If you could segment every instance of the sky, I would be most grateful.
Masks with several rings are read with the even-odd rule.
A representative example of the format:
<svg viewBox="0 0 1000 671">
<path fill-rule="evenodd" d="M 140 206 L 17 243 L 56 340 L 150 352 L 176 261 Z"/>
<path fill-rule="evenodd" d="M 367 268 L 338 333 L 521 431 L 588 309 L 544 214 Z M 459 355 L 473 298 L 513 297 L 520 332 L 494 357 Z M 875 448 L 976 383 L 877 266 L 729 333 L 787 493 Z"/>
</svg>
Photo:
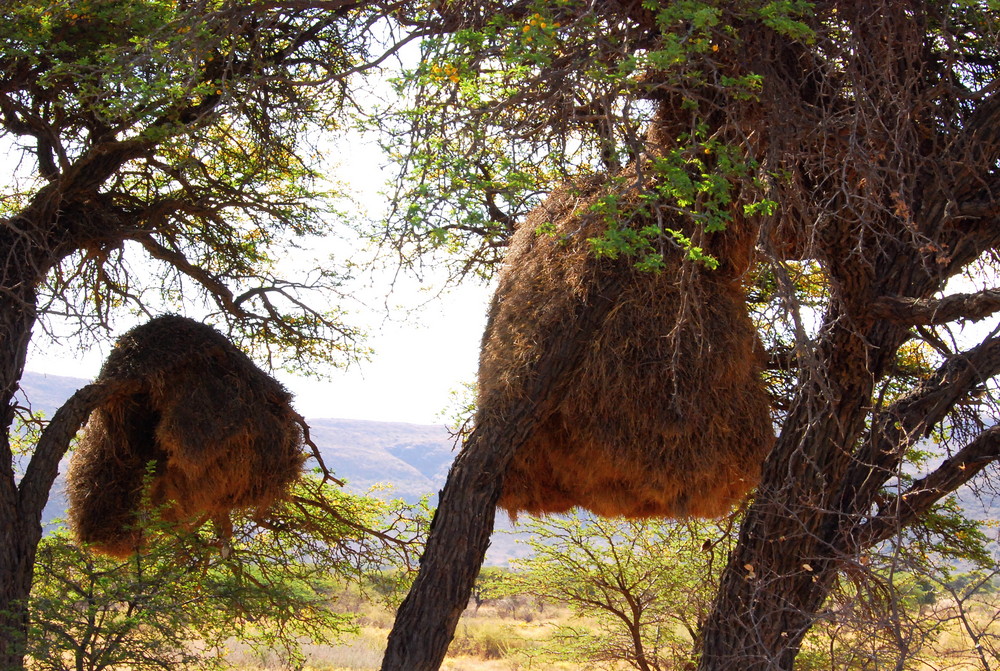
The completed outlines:
<svg viewBox="0 0 1000 671">
<path fill-rule="evenodd" d="M 371 360 L 357 364 L 344 371 L 334 371 L 329 381 L 318 381 L 278 376 L 296 395 L 296 406 L 300 413 L 312 418 L 330 417 L 430 424 L 439 424 L 445 421 L 452 392 L 475 380 L 481 335 L 484 328 L 489 291 L 483 287 L 468 286 L 456 290 L 399 321 L 387 321 L 373 334 L 368 343 L 375 351 Z"/>
<path fill-rule="evenodd" d="M 375 350 L 371 360 L 327 371 L 327 379 L 296 377 L 282 371 L 273 373 L 295 396 L 295 409 L 308 418 L 338 418 L 430 424 L 444 424 L 452 392 L 475 380 L 480 339 L 485 323 L 485 312 L 490 293 L 488 288 L 470 286 L 457 289 L 415 312 L 400 313 L 371 332 L 367 344 Z M 107 352 L 96 349 L 82 353 L 69 349 L 40 351 L 34 347 L 29 354 L 27 369 L 39 373 L 90 379 L 96 375 Z"/>
<path fill-rule="evenodd" d="M 357 322 L 368 325 L 367 346 L 374 350 L 371 360 L 327 370 L 327 379 L 299 378 L 279 370 L 273 373 L 294 395 L 296 409 L 307 418 L 338 418 L 430 424 L 444 424 L 452 392 L 475 380 L 479 348 L 491 287 L 468 283 L 436 298 L 432 275 L 422 283 L 412 276 L 400 275 L 388 300 L 383 298 L 390 279 L 367 279 L 368 288 L 359 286 L 358 291 L 368 293 L 362 300 L 375 307 L 357 314 Z M 386 161 L 378 149 L 355 138 L 342 147 L 330 148 L 330 176 L 350 188 L 354 199 L 370 218 L 378 218 L 386 200 L 382 193 L 387 175 Z M 39 373 L 92 379 L 98 373 L 107 350 L 97 347 L 83 353 L 70 341 L 63 347 L 33 347 L 29 352 L 26 370 Z M 9 146 L 0 148 L 0 164 L 10 165 L 15 158 Z M 305 250 L 305 254 L 324 256 L 324 250 Z M 393 309 L 386 311 L 385 304 L 392 303 Z"/>
</svg>

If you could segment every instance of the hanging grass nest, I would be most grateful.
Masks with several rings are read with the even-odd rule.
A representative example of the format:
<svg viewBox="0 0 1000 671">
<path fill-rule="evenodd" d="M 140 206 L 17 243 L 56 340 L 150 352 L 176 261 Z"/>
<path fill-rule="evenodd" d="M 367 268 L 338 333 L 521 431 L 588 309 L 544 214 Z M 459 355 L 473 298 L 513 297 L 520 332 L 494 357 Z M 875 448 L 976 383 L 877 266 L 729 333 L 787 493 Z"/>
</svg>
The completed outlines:
<svg viewBox="0 0 1000 671">
<path fill-rule="evenodd" d="M 77 539 L 113 556 L 128 556 L 142 546 L 138 523 L 148 507 L 156 509 L 164 521 L 184 524 L 213 518 L 225 526 L 233 509 L 263 509 L 284 496 L 290 484 L 298 478 L 305 458 L 298 416 L 290 405 L 291 395 L 213 328 L 180 316 L 163 316 L 136 328 L 120 338 L 97 380 L 131 381 L 133 391 L 113 398 L 93 411 L 71 460 L 68 477 L 69 517 Z"/>
<path fill-rule="evenodd" d="M 541 420 L 516 452 L 506 474 L 499 506 L 511 513 L 561 513 L 578 506 L 605 516 L 648 517 L 718 516 L 725 513 L 757 483 L 761 465 L 774 440 L 767 396 L 760 377 L 764 354 L 747 310 L 741 277 L 749 265 L 757 235 L 745 222 L 733 221 L 725 232 L 708 234 L 696 240 L 721 263 L 713 270 L 685 258 L 684 250 L 666 246 L 665 268 L 656 273 L 637 270 L 634 257 L 596 258 L 589 240 L 601 236 L 608 228 L 607 216 L 595 213 L 594 204 L 608 193 L 618 194 L 618 227 L 637 229 L 657 222 L 634 190 L 604 179 L 559 189 L 527 217 L 513 237 L 492 305 L 481 351 L 477 424 L 512 422 L 515 407 L 546 407 Z M 538 391 L 539 359 L 553 349 L 579 360 L 544 387 L 556 398 L 527 398 Z M 599 294 L 614 305 L 583 342 L 577 335 L 581 315 Z"/>
</svg>

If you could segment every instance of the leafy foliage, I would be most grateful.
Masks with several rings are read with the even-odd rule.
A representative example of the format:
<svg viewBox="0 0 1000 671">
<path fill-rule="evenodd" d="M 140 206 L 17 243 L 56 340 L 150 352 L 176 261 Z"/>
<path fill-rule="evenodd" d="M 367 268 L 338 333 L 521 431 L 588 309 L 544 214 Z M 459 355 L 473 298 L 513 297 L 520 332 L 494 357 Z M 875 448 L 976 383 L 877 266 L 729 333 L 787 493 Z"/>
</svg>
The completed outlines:
<svg viewBox="0 0 1000 671">
<path fill-rule="evenodd" d="M 302 485 L 292 499 L 268 512 L 265 518 L 238 520 L 233 537 L 221 541 L 207 525 L 184 532 L 148 521 L 148 550 L 125 561 L 110 559 L 75 545 L 62 531 L 45 538 L 39 547 L 31 604 L 32 626 L 28 651 L 36 668 L 59 670 L 70 668 L 96 671 L 124 666 L 135 669 L 190 668 L 226 668 L 227 641 L 236 638 L 264 657 L 275 652 L 291 666 L 301 664 L 303 643 L 331 644 L 358 630 L 354 617 L 336 612 L 331 593 L 342 580 L 363 584 L 385 577 L 384 566 L 397 566 L 397 575 L 413 564 L 426 524 L 426 510 L 405 503 L 349 494 L 312 480 Z"/>
<path fill-rule="evenodd" d="M 62 241 L 42 264 L 46 274 L 41 314 L 71 316 L 71 327 L 83 331 L 105 324 L 124 309 L 143 311 L 197 304 L 199 294 L 253 349 L 289 363 L 337 361 L 361 334 L 343 323 L 344 311 L 330 300 L 339 294 L 345 270 L 329 265 L 299 268 L 291 277 L 281 259 L 317 236 L 329 235 L 339 217 L 322 173 L 314 140 L 337 130 L 345 112 L 347 75 L 366 54 L 370 37 L 338 16 L 317 9 L 275 10 L 262 3 L 178 3 L 153 0 L 31 0 L 6 9 L 0 19 L 5 84 L 1 134 L 22 148 L 21 183 L 2 194 L 8 213 L 30 226 L 56 187 L 78 220 L 63 227 Z"/>
<path fill-rule="evenodd" d="M 557 632 L 550 653 L 561 659 L 578 660 L 613 670 L 623 662 L 640 670 L 682 668 L 691 663 L 701 622 L 705 616 L 727 552 L 734 540 L 729 520 L 721 523 L 610 519 L 574 514 L 566 516 L 528 519 L 523 526 L 532 534 L 525 542 L 533 552 L 528 558 L 512 561 L 513 572 L 492 589 L 517 594 L 526 594 L 568 604 L 575 614 L 593 625 L 565 625 Z"/>
<path fill-rule="evenodd" d="M 807 3 L 754 3 L 726 10 L 711 2 L 650 3 L 627 12 L 605 11 L 575 0 L 537 2 L 510 7 L 500 3 L 440 7 L 445 23 L 453 21 L 460 27 L 423 42 L 420 63 L 396 82 L 403 102 L 377 125 L 389 130 L 387 148 L 401 168 L 386 234 L 407 259 L 442 249 L 450 253 L 455 274 L 491 274 L 516 221 L 556 184 L 603 169 L 613 174 L 643 152 L 644 130 L 658 100 L 680 86 L 737 99 L 754 99 L 761 89 L 758 74 L 726 75 L 719 64 L 733 57 L 721 50 L 735 47 L 730 23 L 759 16 L 783 33 L 802 35 L 811 30 L 799 18 Z M 737 148 L 713 136 L 707 124 L 697 124 L 675 140 L 679 148 L 656 161 L 653 196 L 701 222 L 708 231 L 724 229 L 735 183 L 753 179 L 758 167 Z M 622 239 L 619 229 L 596 243 L 599 254 L 637 253 L 645 269 L 658 269 L 657 254 L 649 251 L 650 240 L 661 237 L 687 248 L 694 258 L 701 258 L 695 246 L 678 230 L 645 232 L 642 239 Z M 774 208 L 767 199 L 748 207 L 755 213 Z M 699 104 L 692 92 L 682 104 L 695 110 Z"/>
</svg>

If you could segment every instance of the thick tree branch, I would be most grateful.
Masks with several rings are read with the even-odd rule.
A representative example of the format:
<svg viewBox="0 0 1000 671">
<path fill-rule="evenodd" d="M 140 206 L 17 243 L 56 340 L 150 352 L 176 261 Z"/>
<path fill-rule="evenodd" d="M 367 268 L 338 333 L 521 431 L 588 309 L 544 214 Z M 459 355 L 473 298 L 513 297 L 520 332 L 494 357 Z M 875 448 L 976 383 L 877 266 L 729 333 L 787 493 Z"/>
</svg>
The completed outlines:
<svg viewBox="0 0 1000 671">
<path fill-rule="evenodd" d="M 996 199 L 985 199 L 981 200 L 971 200 L 960 204 L 957 209 L 957 215 L 964 217 L 985 218 L 989 217 L 994 218 L 1000 216 L 1000 200 Z"/>
<path fill-rule="evenodd" d="M 1000 290 L 990 289 L 970 294 L 955 294 L 939 299 L 924 299 L 889 296 L 884 296 L 876 300 L 872 307 L 872 313 L 876 318 L 888 320 L 900 325 L 914 326 L 919 325 L 937 325 L 959 320 L 977 322 L 1000 311 Z"/>
<path fill-rule="evenodd" d="M 166 247 L 153 238 L 151 234 L 140 234 L 131 237 L 141 244 L 152 257 L 168 264 L 197 282 L 209 292 L 227 312 L 238 318 L 244 319 L 250 315 L 238 305 L 231 290 L 225 284 L 202 267 L 193 263 L 181 252 Z"/>
<path fill-rule="evenodd" d="M 989 166 L 994 166 L 1000 155 L 1000 87 L 986 97 L 982 101 L 971 115 L 963 131 L 966 148 L 976 160 L 976 165 Z"/>
<path fill-rule="evenodd" d="M 845 502 L 845 510 L 864 511 L 884 484 L 896 471 L 907 449 L 945 418 L 959 400 L 966 397 L 985 380 L 1000 373 L 1000 338 L 995 337 L 986 340 L 975 348 L 947 360 L 933 375 L 914 390 L 874 417 L 868 443 L 863 447 L 846 479 L 849 501 Z"/>
<path fill-rule="evenodd" d="M 853 534 L 853 545 L 859 549 L 867 548 L 896 534 L 900 530 L 928 512 L 941 498 L 954 491 L 1000 457 L 1000 425 L 996 425 L 982 433 L 964 448 L 941 464 L 938 469 L 912 485 L 909 489 L 881 508 L 880 512 Z"/>
<path fill-rule="evenodd" d="M 58 409 L 42 433 L 18 490 L 19 504 L 22 510 L 37 511 L 39 518 L 57 474 L 59 462 L 65 454 L 72 439 L 94 409 L 111 397 L 131 390 L 137 384 L 134 380 L 110 381 L 90 384 L 78 390 Z"/>
</svg>

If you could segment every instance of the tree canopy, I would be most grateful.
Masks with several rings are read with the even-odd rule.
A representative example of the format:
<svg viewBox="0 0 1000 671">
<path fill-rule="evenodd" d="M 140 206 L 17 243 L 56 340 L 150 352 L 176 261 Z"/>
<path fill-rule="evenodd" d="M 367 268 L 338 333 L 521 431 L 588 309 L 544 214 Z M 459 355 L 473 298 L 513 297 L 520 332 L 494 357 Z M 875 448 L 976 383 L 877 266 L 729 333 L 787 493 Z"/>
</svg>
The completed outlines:
<svg viewBox="0 0 1000 671">
<path fill-rule="evenodd" d="M 332 231 L 331 204 L 316 171 L 315 143 L 322 133 L 335 132 L 346 115 L 349 72 L 361 70 L 371 39 L 358 23 L 330 11 L 252 4 L 102 1 L 20 3 L 3 15 L 5 89 L 2 106 L 4 136 L 21 151 L 20 183 L 4 195 L 5 216 L 29 234 L 58 218 L 58 235 L 40 229 L 33 252 L 39 283 L 39 315 L 71 315 L 86 329 L 106 324 L 114 309 L 148 310 L 150 301 L 174 306 L 200 292 L 223 322 L 240 326 L 250 347 L 289 346 L 291 358 L 307 359 L 307 354 L 336 358 L 328 343 L 347 351 L 356 334 L 333 308 L 311 309 L 307 301 L 321 292 L 337 295 L 337 268 L 319 268 L 285 280 L 277 277 L 277 251 L 307 237 Z M 139 265 L 144 255 L 154 262 Z"/>
<path fill-rule="evenodd" d="M 239 515 L 232 536 L 222 544 L 209 524 L 187 530 L 152 518 L 139 522 L 148 541 L 146 551 L 120 560 L 101 555 L 58 530 L 40 541 L 31 601 L 28 651 L 33 667 L 58 671 L 68 668 L 98 671 L 126 666 L 135 669 L 233 669 L 227 657 L 234 639 L 247 646 L 262 659 L 275 652 L 289 667 L 304 663 L 303 643 L 331 644 L 359 629 L 356 617 L 339 612 L 332 592 L 346 583 L 401 580 L 412 567 L 425 525 L 422 508 L 398 500 L 388 501 L 368 495 L 334 492 L 311 477 L 298 485 L 292 498 L 273 507 L 262 520 Z M 384 567 L 397 566 L 398 572 L 389 576 Z"/>
<path fill-rule="evenodd" d="M 420 141 L 402 154 L 408 162 L 393 231 L 404 250 L 436 245 L 457 250 L 456 270 L 491 270 L 516 223 L 553 184 L 572 184 L 576 175 L 602 174 L 641 205 L 622 209 L 626 197 L 597 203 L 609 220 L 608 233 L 590 240 L 594 253 L 615 262 L 621 256 L 652 270 L 685 255 L 684 263 L 713 266 L 700 243 L 736 225 L 757 230 L 755 269 L 747 276 L 749 309 L 766 344 L 777 441 L 768 459 L 703 631 L 699 668 L 790 668 L 839 571 L 858 566 L 860 555 L 928 515 L 939 501 L 992 463 L 998 456 L 992 377 L 1000 370 L 995 333 L 959 328 L 994 314 L 1000 145 L 998 7 L 992 2 L 900 2 L 444 3 L 436 16 L 445 34 L 426 43 L 423 61 L 407 78 L 415 102 L 401 114 Z M 494 506 L 506 466 L 526 434 L 547 420 L 546 390 L 559 389 L 562 366 L 555 355 L 538 358 L 533 388 L 543 395 L 510 403 L 502 420 L 481 414 L 447 484 L 417 582 L 400 611 L 383 668 L 437 668 L 457 606 L 467 597 L 466 576 L 455 578 L 455 566 L 477 568 Z M 933 435 L 946 461 L 909 462 L 915 443 Z M 582 305 L 576 333 L 584 334 L 615 305 Z M 577 356 L 586 338 L 568 331 L 558 342 L 561 360 Z"/>
<path fill-rule="evenodd" d="M 277 274 L 275 246 L 325 229 L 308 143 L 335 126 L 354 104 L 352 79 L 419 38 L 420 60 L 394 81 L 396 100 L 388 109 L 360 104 L 354 109 L 381 137 L 401 167 L 387 222 L 372 233 L 406 262 L 435 255 L 456 277 L 493 274 L 517 225 L 549 191 L 595 177 L 612 186 L 593 205 L 608 231 L 585 241 L 608 268 L 627 263 L 653 273 L 673 263 L 700 274 L 731 260 L 710 244 L 735 229 L 752 231 L 756 242 L 746 302 L 765 344 L 777 436 L 701 634 L 700 668 L 789 669 L 840 572 L 861 565 L 860 555 L 921 519 L 932 522 L 937 503 L 1000 457 L 992 396 L 1000 363 L 996 332 L 960 328 L 1000 310 L 995 282 L 1000 210 L 1000 9 L 994 1 L 681 1 L 435 2 L 67 0 L 23 2 L 0 13 L 0 133 L 24 149 L 20 183 L 3 194 L 0 278 L 0 387 L 10 410 L 32 332 L 50 316 L 68 315 L 81 331 L 107 324 L 113 310 L 142 310 L 194 294 L 250 348 L 332 358 L 356 336 L 333 309 L 306 300 L 313 289 L 336 296 L 338 273 L 329 266 L 297 280 Z M 505 471 L 515 450 L 552 407 L 546 399 L 595 327 L 614 308 L 613 292 L 597 293 L 530 375 L 537 398 L 516 399 L 503 417 L 479 415 L 444 491 L 417 582 L 400 610 L 383 669 L 437 669 L 482 561 Z M 66 443 L 104 389 L 90 387 L 55 416 L 18 484 L 8 440 L 0 448 L 0 629 L 24 631 L 26 612 L 6 605 L 27 596 L 40 512 Z M 945 460 L 912 461 L 913 447 L 925 435 L 937 438 Z M 20 650 L 6 641 L 1 665 L 17 666 Z"/>
<path fill-rule="evenodd" d="M 553 638 L 558 655 L 611 669 L 623 662 L 640 671 L 656 671 L 690 666 L 693 640 L 697 640 L 728 545 L 733 539 L 728 518 L 720 524 L 698 521 L 676 522 L 658 519 L 611 519 L 576 514 L 527 521 L 525 526 L 532 534 L 525 542 L 533 552 L 528 557 L 512 561 L 512 573 L 504 576 L 500 589 L 516 594 L 527 594 L 566 605 L 589 621 L 590 627 L 567 624 L 557 629 Z"/>
</svg>

